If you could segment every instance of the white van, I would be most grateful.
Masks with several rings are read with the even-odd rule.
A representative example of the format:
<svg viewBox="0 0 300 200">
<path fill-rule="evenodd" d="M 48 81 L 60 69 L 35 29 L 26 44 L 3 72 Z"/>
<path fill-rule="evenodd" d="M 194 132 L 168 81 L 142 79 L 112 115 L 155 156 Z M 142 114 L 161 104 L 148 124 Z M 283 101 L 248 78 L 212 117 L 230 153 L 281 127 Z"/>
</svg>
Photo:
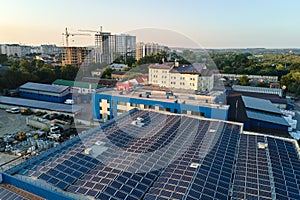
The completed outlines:
<svg viewBox="0 0 300 200">
<path fill-rule="evenodd" d="M 74 104 L 74 100 L 72 99 L 65 99 L 67 100 L 63 103 L 68 104 Z"/>
</svg>

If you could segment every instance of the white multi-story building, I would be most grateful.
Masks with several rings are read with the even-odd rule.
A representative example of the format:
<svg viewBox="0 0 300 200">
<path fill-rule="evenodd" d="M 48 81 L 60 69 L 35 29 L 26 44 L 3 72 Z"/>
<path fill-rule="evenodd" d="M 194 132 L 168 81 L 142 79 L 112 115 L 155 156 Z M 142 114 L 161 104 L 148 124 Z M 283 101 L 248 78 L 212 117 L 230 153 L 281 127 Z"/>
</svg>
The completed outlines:
<svg viewBox="0 0 300 200">
<path fill-rule="evenodd" d="M 175 64 L 171 63 L 157 64 L 153 64 L 149 66 L 149 83 L 163 87 L 179 89 L 185 89 L 199 91 L 209 91 L 213 89 L 214 83 L 214 78 L 213 73 L 214 71 L 206 69 L 205 65 L 200 64 L 188 65 L 180 65 L 176 61 Z"/>
<path fill-rule="evenodd" d="M 29 46 L 25 46 L 17 44 L 2 44 L 0 50 L 1 54 L 6 54 L 8 56 L 15 56 L 22 57 L 26 55 L 26 54 L 30 54 L 31 52 L 31 47 Z"/>
<path fill-rule="evenodd" d="M 148 43 L 140 42 L 136 44 L 136 58 L 137 60 L 141 59 L 141 58 L 151 54 L 156 54 L 163 51 L 168 52 L 171 50 L 166 46 L 155 43 Z"/>
</svg>

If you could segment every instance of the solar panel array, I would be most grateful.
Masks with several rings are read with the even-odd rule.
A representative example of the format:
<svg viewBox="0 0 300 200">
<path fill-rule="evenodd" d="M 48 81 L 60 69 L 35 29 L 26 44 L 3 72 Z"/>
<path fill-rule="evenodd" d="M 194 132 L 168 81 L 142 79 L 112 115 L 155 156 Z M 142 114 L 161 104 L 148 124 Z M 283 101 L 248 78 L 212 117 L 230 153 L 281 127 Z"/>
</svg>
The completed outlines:
<svg viewBox="0 0 300 200">
<path fill-rule="evenodd" d="M 20 194 L 17 194 L 12 191 L 0 186 L 0 199 L 7 200 L 29 200 L 29 199 L 19 195 Z"/>
<path fill-rule="evenodd" d="M 262 199 L 272 199 L 272 193 L 270 177 L 267 154 L 266 150 L 257 148 L 258 141 L 264 144 L 265 140 L 263 136 L 247 135 L 241 135 L 238 157 L 236 165 L 236 171 L 234 177 L 233 186 L 233 190 L 232 199 L 258 199 L 258 195 Z"/>
<path fill-rule="evenodd" d="M 269 148 L 269 152 L 274 182 L 275 191 L 276 195 L 276 199 L 280 199 L 284 200 L 287 199 L 295 199 L 300 200 L 300 165 L 299 158 L 294 146 L 291 142 L 273 138 L 267 138 Z"/>
<path fill-rule="evenodd" d="M 80 140 L 75 140 L 55 153 L 44 157 L 35 163 L 29 165 L 18 173 L 43 180 L 62 190 L 98 199 L 229 199 L 300 199 L 299 192 L 300 184 L 300 163 L 298 155 L 292 142 L 264 136 L 240 134 L 240 125 L 216 121 L 204 120 L 178 115 L 170 115 L 149 111 L 134 110 L 120 116 L 106 123 L 100 128 L 92 129 L 81 136 Z M 130 123 L 139 117 L 143 119 L 143 126 L 139 127 Z M 95 150 L 91 156 L 83 153 L 88 147 Z M 268 145 L 264 148 L 259 148 L 259 143 Z"/>
</svg>

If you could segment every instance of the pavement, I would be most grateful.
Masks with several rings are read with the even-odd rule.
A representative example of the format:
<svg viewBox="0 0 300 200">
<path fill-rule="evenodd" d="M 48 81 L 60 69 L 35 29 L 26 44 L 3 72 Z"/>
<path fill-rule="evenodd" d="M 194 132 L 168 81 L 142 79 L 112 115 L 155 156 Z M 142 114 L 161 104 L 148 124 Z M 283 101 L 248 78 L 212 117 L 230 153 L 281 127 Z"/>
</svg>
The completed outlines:
<svg viewBox="0 0 300 200">
<path fill-rule="evenodd" d="M 1 110 L 0 108 L 0 137 L 3 137 L 3 135 L 18 132 L 22 132 L 22 131 L 26 132 L 32 130 L 31 128 L 26 125 L 26 118 L 27 116 L 19 114 L 14 114 L 8 113 L 4 110 Z"/>
</svg>

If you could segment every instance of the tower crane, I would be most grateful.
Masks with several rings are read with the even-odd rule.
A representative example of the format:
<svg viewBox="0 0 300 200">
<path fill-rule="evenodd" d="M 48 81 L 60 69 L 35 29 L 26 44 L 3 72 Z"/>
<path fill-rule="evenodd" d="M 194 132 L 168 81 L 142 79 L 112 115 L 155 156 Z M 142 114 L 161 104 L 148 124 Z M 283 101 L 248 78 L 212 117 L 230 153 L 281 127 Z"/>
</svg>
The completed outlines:
<svg viewBox="0 0 300 200">
<path fill-rule="evenodd" d="M 86 30 L 80 29 L 77 31 L 86 32 L 93 32 L 99 34 L 102 32 L 102 26 L 100 26 L 100 31 L 92 30 Z"/>
<path fill-rule="evenodd" d="M 86 36 L 90 36 L 90 34 L 86 34 L 76 33 L 72 33 L 68 32 L 67 26 L 65 29 L 65 33 L 62 33 L 63 36 L 64 34 L 66 41 L 66 47 L 70 46 L 69 45 L 69 41 L 68 40 L 69 36 L 74 36 L 79 35 Z"/>
</svg>

